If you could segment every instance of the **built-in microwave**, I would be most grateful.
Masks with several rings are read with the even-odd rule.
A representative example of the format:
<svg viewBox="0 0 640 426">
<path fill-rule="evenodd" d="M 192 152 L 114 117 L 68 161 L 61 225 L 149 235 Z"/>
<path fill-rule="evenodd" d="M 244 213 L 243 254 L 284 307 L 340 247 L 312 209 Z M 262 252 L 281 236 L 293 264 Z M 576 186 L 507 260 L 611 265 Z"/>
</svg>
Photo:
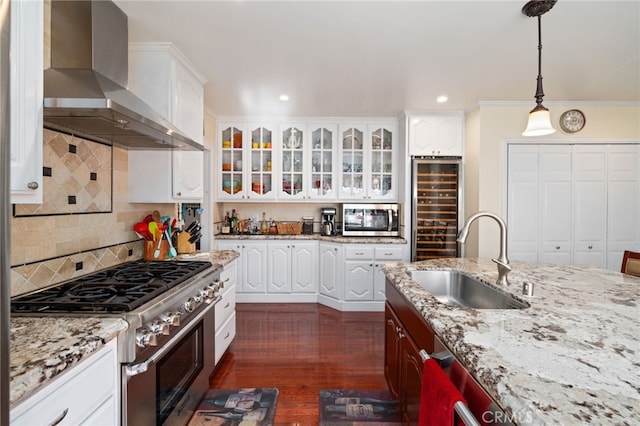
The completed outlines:
<svg viewBox="0 0 640 426">
<path fill-rule="evenodd" d="M 342 204 L 342 236 L 400 236 L 399 218 L 400 216 L 400 204 Z"/>
</svg>

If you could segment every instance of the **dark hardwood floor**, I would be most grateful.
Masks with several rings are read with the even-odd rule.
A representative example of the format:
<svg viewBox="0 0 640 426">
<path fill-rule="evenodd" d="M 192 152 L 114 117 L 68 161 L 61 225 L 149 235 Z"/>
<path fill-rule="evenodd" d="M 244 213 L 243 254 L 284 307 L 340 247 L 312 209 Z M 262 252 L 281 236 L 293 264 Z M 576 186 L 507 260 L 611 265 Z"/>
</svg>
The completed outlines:
<svg viewBox="0 0 640 426">
<path fill-rule="evenodd" d="M 278 425 L 311 425 L 319 423 L 319 391 L 326 389 L 387 389 L 383 368 L 384 358 L 384 312 L 342 312 L 317 304 L 238 304 L 236 309 L 237 315 L 237 335 L 228 352 L 219 363 L 210 381 L 210 388 L 231 389 L 246 387 L 279 388 L 279 396 L 274 423 Z"/>
</svg>

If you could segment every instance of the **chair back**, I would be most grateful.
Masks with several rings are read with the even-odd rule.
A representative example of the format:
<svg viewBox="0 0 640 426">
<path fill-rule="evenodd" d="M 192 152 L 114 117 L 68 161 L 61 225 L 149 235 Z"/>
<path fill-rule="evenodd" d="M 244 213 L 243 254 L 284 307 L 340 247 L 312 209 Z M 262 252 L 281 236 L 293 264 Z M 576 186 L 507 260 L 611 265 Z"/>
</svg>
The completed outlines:
<svg viewBox="0 0 640 426">
<path fill-rule="evenodd" d="M 636 252 L 629 251 L 625 251 L 623 257 L 621 269 L 622 273 L 628 274 L 636 276 L 640 276 L 640 253 Z"/>
</svg>

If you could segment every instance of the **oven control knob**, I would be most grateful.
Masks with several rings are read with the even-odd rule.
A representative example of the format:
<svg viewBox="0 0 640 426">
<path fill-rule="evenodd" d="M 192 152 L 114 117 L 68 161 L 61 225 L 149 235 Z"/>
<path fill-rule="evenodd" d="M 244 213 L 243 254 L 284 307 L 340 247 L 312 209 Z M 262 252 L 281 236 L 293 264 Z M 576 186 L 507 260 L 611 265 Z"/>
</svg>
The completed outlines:
<svg viewBox="0 0 640 426">
<path fill-rule="evenodd" d="M 166 324 L 177 327 L 180 326 L 180 319 L 181 313 L 176 311 L 177 312 L 169 312 L 165 313 L 160 316 L 160 320 Z"/>
<path fill-rule="evenodd" d="M 204 299 L 211 299 L 214 297 L 215 293 L 214 288 L 210 287 L 212 286 L 208 286 L 204 288 L 200 291 L 202 298 Z"/>
<path fill-rule="evenodd" d="M 156 335 L 162 334 L 163 335 L 169 335 L 170 333 L 170 325 L 167 323 L 160 321 L 155 321 L 148 325 L 149 330 Z"/>
<path fill-rule="evenodd" d="M 136 343 L 139 347 L 144 348 L 148 346 L 157 346 L 157 341 L 156 334 L 145 328 L 136 331 Z"/>
<path fill-rule="evenodd" d="M 183 307 L 184 311 L 188 313 L 193 312 L 198 302 L 196 302 L 195 298 L 191 297 L 190 298 L 189 297 L 185 303 L 184 301 Z"/>
</svg>

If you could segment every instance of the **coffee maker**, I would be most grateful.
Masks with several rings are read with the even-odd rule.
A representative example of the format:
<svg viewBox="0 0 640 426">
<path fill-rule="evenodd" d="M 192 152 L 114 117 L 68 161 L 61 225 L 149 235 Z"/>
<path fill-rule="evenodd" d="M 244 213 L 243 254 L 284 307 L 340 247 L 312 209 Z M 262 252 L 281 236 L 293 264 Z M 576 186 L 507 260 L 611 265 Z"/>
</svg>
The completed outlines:
<svg viewBox="0 0 640 426">
<path fill-rule="evenodd" d="M 326 207 L 321 209 L 321 228 L 320 230 L 322 235 L 328 236 L 332 236 L 337 234 L 337 232 L 335 220 L 336 216 L 336 208 Z"/>
</svg>

